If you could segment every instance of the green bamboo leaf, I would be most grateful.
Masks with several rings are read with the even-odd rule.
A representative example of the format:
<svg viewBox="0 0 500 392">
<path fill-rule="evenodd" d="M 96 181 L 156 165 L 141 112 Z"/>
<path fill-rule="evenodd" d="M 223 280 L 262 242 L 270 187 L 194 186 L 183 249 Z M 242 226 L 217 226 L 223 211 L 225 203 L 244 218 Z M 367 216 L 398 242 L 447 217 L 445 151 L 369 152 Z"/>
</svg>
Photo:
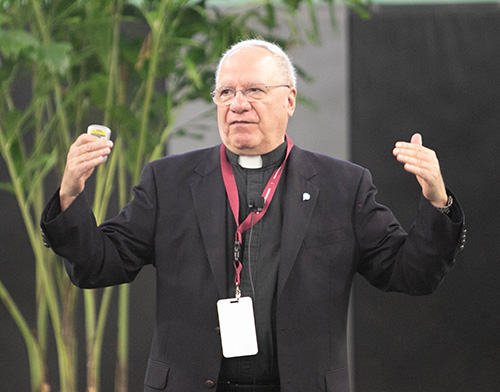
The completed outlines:
<svg viewBox="0 0 500 392">
<path fill-rule="evenodd" d="M 190 80 L 194 83 L 197 88 L 201 88 L 202 82 L 200 78 L 200 76 L 197 71 L 197 64 L 188 57 L 184 57 L 184 63 L 186 67 L 187 74 Z"/>
<path fill-rule="evenodd" d="M 272 29 L 276 27 L 276 18 L 275 7 L 271 5 L 273 4 L 268 3 L 267 5 L 266 3 L 265 9 L 266 13 L 265 13 L 264 17 L 261 18 L 261 22 L 269 29 Z"/>
<path fill-rule="evenodd" d="M 0 190 L 9 192 L 14 194 L 15 192 L 14 188 L 12 184 L 13 183 L 0 182 Z"/>
<path fill-rule="evenodd" d="M 0 12 L 0 25 L 2 25 L 8 22 L 9 22 L 9 16 Z"/>
<path fill-rule="evenodd" d="M 13 29 L 11 30 L 0 30 L 0 52 L 2 52 L 4 56 L 17 58 L 22 51 L 40 47 L 40 42 L 31 34 L 24 30 L 18 29 Z"/>
<path fill-rule="evenodd" d="M 308 31 L 308 39 L 312 42 L 316 44 L 319 44 L 319 24 L 317 19 L 317 15 L 316 8 L 313 0 L 308 0 L 306 1 L 310 20 L 311 20 L 312 26 L 312 30 Z"/>
<path fill-rule="evenodd" d="M 175 136 L 178 137 L 185 137 L 190 138 L 196 140 L 201 140 L 205 137 L 201 131 L 210 129 L 209 127 L 201 125 L 199 125 L 196 131 L 193 131 L 189 129 L 185 128 L 180 128 L 175 132 Z"/>
<path fill-rule="evenodd" d="M 31 173 L 32 172 L 38 170 L 44 166 L 49 158 L 53 153 L 56 149 L 56 148 L 50 153 L 43 153 L 40 155 L 31 155 L 27 161 L 25 163 L 23 169 L 20 173 L 24 176 Z"/>
<path fill-rule="evenodd" d="M 23 114 L 18 110 L 14 109 L 15 110 L 9 110 L 5 116 L 5 127 L 4 125 L 5 132 L 5 136 L 8 144 L 10 145 L 15 138 L 20 137 L 21 130 L 19 126 L 23 118 Z"/>
<path fill-rule="evenodd" d="M 58 151 L 56 147 L 50 154 L 45 156 L 41 157 L 40 162 L 37 166 L 42 166 L 42 169 L 34 177 L 34 181 L 30 184 L 30 188 L 26 200 L 28 204 L 32 203 L 33 199 L 38 195 L 42 185 L 45 178 L 50 172 L 54 167 L 57 163 Z"/>
<path fill-rule="evenodd" d="M 177 11 L 176 17 L 180 18 L 182 21 L 177 28 L 175 34 L 178 37 L 193 37 L 198 33 L 202 33 L 206 31 L 209 24 L 206 17 L 206 11 L 201 7 L 192 6 L 190 7 L 180 7 Z"/>
<path fill-rule="evenodd" d="M 127 3 L 138 8 L 143 8 L 146 1 L 144 0 L 127 0 Z"/>
<path fill-rule="evenodd" d="M 301 2 L 301 0 L 284 0 L 285 5 L 286 4 L 295 10 L 297 10 Z"/>
<path fill-rule="evenodd" d="M 68 70 L 70 66 L 70 56 L 72 48 L 71 44 L 64 42 L 50 42 L 52 43 L 43 44 L 39 46 L 38 51 L 38 60 L 42 62 L 46 66 L 50 73 L 55 74 L 64 75 Z"/>
<path fill-rule="evenodd" d="M 110 109 L 111 119 L 111 123 L 117 123 L 121 124 L 123 129 L 122 131 L 124 134 L 119 137 L 126 136 L 124 140 L 128 140 L 128 135 L 135 133 L 140 126 L 140 121 L 137 117 L 135 112 L 125 105 L 113 105 Z"/>
<path fill-rule="evenodd" d="M 337 24 L 335 8 L 335 0 L 325 0 L 328 6 L 329 17 L 330 21 L 330 25 L 332 29 L 332 31 L 337 32 L 338 32 L 338 28 Z"/>
<path fill-rule="evenodd" d="M 98 107 L 104 110 L 106 101 L 106 88 L 108 80 L 107 76 L 103 74 L 99 74 L 95 73 L 97 74 L 92 75 L 90 79 L 88 87 L 90 93 L 90 97 L 93 102 L 98 105 Z"/>
<path fill-rule="evenodd" d="M 371 16 L 370 12 L 368 10 L 369 5 L 372 3 L 372 0 L 344 0 L 344 2 L 356 12 L 361 18 L 365 19 L 369 19 Z"/>
</svg>

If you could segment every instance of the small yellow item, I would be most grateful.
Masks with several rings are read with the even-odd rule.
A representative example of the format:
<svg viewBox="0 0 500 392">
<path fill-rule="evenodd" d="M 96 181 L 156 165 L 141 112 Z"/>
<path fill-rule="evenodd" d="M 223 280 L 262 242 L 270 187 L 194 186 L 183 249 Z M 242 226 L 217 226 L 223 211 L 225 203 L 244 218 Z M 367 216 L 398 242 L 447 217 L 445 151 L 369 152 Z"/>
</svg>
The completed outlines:
<svg viewBox="0 0 500 392">
<path fill-rule="evenodd" d="M 106 126 L 93 124 L 88 126 L 87 133 L 105 140 L 109 140 L 110 138 L 111 130 L 107 127 Z"/>
<path fill-rule="evenodd" d="M 93 124 L 88 126 L 87 130 L 87 134 L 95 136 L 104 140 L 110 140 L 111 131 L 108 127 L 101 125 L 95 124 Z M 108 161 L 107 160 L 107 156 L 104 157 L 104 162 Z"/>
</svg>

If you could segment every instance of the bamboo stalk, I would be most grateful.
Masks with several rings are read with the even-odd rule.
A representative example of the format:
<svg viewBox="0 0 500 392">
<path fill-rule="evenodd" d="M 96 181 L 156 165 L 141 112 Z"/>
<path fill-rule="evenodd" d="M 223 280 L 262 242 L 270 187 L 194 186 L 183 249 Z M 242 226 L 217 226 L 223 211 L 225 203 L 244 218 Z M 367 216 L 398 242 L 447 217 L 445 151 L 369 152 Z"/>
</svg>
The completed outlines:
<svg viewBox="0 0 500 392">
<path fill-rule="evenodd" d="M 69 127 L 66 113 L 62 108 L 62 98 L 61 87 L 55 76 L 51 75 L 49 80 L 52 82 L 54 95 L 54 99 L 56 106 L 56 115 L 59 119 L 59 131 L 65 152 L 69 149 L 71 143 L 68 132 Z M 50 42 L 50 29 L 45 22 L 40 7 L 40 2 L 37 0 L 31 0 L 32 6 L 35 13 L 35 17 L 41 33 L 43 42 L 47 43 Z"/>
<path fill-rule="evenodd" d="M 30 213 L 30 208 L 25 199 L 21 181 L 16 171 L 14 161 L 5 139 L 3 129 L 0 128 L 0 148 L 8 169 L 14 191 L 35 256 L 37 267 L 40 271 L 47 298 L 49 310 L 51 317 L 57 349 L 59 362 L 61 390 L 70 391 L 74 390 L 71 386 L 71 381 L 68 376 L 68 357 L 62 336 L 61 321 L 61 313 L 54 283 L 44 261 L 44 257 L 41 242 Z"/>
<path fill-rule="evenodd" d="M 128 359 L 129 347 L 128 343 L 129 331 L 129 309 L 130 285 L 126 284 L 120 286 L 119 290 L 118 311 L 118 330 L 117 353 L 117 359 L 115 375 L 115 392 L 126 392 L 128 389 Z"/>
<path fill-rule="evenodd" d="M 100 370 L 102 349 L 102 345 L 105 327 L 109 309 L 110 302 L 114 288 L 112 287 L 108 287 L 104 289 L 100 307 L 96 329 L 92 356 L 94 360 L 93 363 L 93 367 L 92 371 L 94 375 L 96 382 L 96 391 L 99 391 L 100 375 Z"/>
<path fill-rule="evenodd" d="M 95 337 L 96 318 L 95 299 L 95 290 L 85 290 L 83 294 L 84 299 L 85 319 L 86 348 L 87 356 L 87 386 L 88 390 L 96 391 L 96 376 L 93 371 L 94 367 L 94 362 L 93 349 Z"/>
<path fill-rule="evenodd" d="M 163 44 L 164 28 L 165 24 L 169 16 L 167 9 L 171 1 L 167 0 L 161 0 L 158 12 L 159 19 L 154 21 L 151 27 L 152 47 L 146 83 L 145 98 L 144 96 L 143 104 L 138 146 L 135 165 L 132 180 L 134 184 L 138 182 L 144 161 L 143 162 L 143 157 L 145 146 L 145 139 L 148 128 L 148 122 L 150 113 L 150 109 L 153 93 L 154 82 L 156 78 L 156 72 L 159 60 L 159 53 L 162 42 Z"/>
<path fill-rule="evenodd" d="M 31 387 L 32 391 L 41 391 L 45 383 L 46 385 L 45 374 L 45 369 L 43 355 L 39 345 L 32 333 L 28 324 L 17 306 L 11 297 L 8 291 L 0 279 L 0 298 L 13 318 L 21 333 L 25 342 L 28 352 L 30 367 Z"/>
<path fill-rule="evenodd" d="M 126 284 L 120 286 L 119 290 L 118 307 L 118 321 L 117 325 L 118 329 L 117 346 L 117 360 L 115 374 L 115 392 L 128 392 L 128 374 L 129 336 L 129 312 L 130 286 Z M 118 158 L 118 197 L 120 206 L 125 205 L 127 196 L 127 185 L 125 163 L 121 148 L 117 152 Z"/>
</svg>

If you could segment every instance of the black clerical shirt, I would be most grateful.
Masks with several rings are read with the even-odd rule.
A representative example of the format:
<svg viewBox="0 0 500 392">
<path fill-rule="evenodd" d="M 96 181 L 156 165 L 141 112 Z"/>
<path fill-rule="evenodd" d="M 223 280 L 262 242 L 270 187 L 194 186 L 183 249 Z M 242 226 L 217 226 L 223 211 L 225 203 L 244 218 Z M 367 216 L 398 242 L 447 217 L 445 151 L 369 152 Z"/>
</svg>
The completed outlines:
<svg viewBox="0 0 500 392">
<path fill-rule="evenodd" d="M 275 318 L 276 296 L 282 225 L 284 193 L 286 177 L 286 168 L 282 176 L 271 203 L 264 217 L 251 228 L 243 233 L 243 246 L 241 279 L 240 286 L 243 296 L 249 296 L 253 298 L 259 354 L 252 356 L 232 358 L 223 358 L 219 380 L 243 384 L 279 384 L 279 376 L 276 347 L 276 322 Z M 249 203 L 261 195 L 267 182 L 276 168 L 283 162 L 287 146 L 285 142 L 273 151 L 262 156 L 262 167 L 258 169 L 244 169 L 238 163 L 238 156 L 226 150 L 235 176 L 240 206 L 240 224 L 250 212 Z M 235 269 L 233 263 L 233 250 L 236 227 L 235 221 L 228 202 L 227 207 L 227 267 L 228 297 L 235 297 Z"/>
</svg>

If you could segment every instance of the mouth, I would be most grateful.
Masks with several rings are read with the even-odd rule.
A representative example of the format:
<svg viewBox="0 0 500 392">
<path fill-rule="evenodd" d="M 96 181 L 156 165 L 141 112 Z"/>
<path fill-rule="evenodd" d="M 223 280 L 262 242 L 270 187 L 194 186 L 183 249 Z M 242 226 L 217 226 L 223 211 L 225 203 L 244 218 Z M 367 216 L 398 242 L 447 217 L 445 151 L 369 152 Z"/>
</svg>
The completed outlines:
<svg viewBox="0 0 500 392">
<path fill-rule="evenodd" d="M 229 123 L 229 125 L 233 125 L 248 124 L 255 124 L 254 122 L 248 121 L 244 121 L 238 120 L 240 121 L 233 121 Z"/>
</svg>

